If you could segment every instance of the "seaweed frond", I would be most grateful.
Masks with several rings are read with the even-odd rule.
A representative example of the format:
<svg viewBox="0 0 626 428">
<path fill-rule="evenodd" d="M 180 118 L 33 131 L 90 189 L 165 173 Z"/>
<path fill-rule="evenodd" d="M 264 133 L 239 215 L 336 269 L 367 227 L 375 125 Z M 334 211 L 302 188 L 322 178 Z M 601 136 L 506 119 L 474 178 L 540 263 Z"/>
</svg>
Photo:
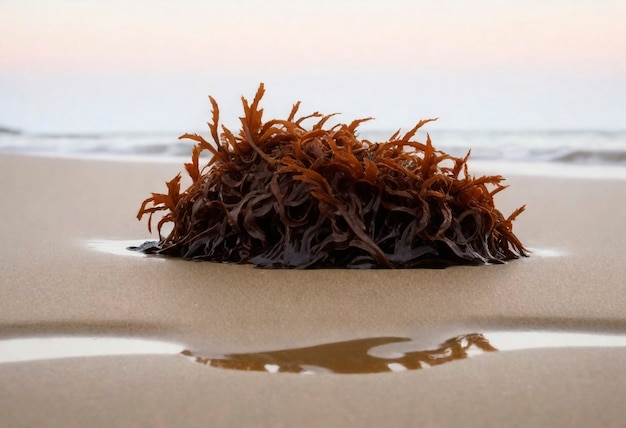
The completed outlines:
<svg viewBox="0 0 626 428">
<path fill-rule="evenodd" d="M 167 193 L 153 193 L 139 208 L 138 219 L 148 214 L 148 228 L 151 233 L 153 213 L 165 212 L 157 226 L 159 234 L 159 253 L 193 259 L 253 264 L 264 267 L 435 267 L 457 264 L 499 263 L 527 255 L 527 251 L 512 231 L 512 223 L 525 207 L 519 208 L 506 218 L 494 206 L 494 196 L 506 188 L 501 176 L 474 177 L 469 175 L 467 163 L 470 153 L 459 159 L 434 148 L 429 133 L 424 143 L 414 140 L 417 131 L 436 118 L 422 120 L 402 136 L 398 130 L 386 141 L 375 143 L 357 138 L 356 130 L 367 118 L 328 127 L 327 122 L 336 115 L 316 113 L 297 117 L 300 101 L 293 105 L 287 118 L 263 121 L 263 110 L 260 105 L 265 89 L 262 83 L 251 104 L 242 97 L 244 113 L 238 135 L 219 125 L 219 107 L 211 96 L 212 118 L 208 124 L 213 144 L 196 134 L 185 134 L 179 137 L 195 141 L 190 162 L 183 164 L 192 184 L 185 191 L 180 190 L 181 174 L 167 183 Z M 165 238 L 161 234 L 162 226 L 172 222 L 172 230 Z M 211 156 L 202 167 L 200 157 L 205 151 Z M 318 119 L 311 127 L 304 126 L 307 119 Z"/>
</svg>

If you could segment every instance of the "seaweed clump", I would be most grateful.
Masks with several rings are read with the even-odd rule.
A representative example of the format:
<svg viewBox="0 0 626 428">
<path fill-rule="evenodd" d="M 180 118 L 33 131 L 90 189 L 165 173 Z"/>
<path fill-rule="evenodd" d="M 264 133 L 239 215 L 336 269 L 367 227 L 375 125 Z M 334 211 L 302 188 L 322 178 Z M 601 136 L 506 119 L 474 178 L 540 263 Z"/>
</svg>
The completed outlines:
<svg viewBox="0 0 626 428">
<path fill-rule="evenodd" d="M 413 140 L 416 131 L 431 119 L 421 121 L 404 135 L 398 131 L 385 142 L 375 143 L 357 138 L 357 126 L 370 118 L 325 127 L 332 115 L 313 114 L 296 118 L 300 102 L 293 106 L 287 119 L 263 122 L 259 103 L 265 91 L 262 83 L 250 105 L 242 96 L 244 111 L 238 136 L 219 123 L 219 107 L 211 96 L 212 118 L 209 126 L 214 145 L 195 133 L 179 137 L 195 141 L 190 162 L 184 165 L 192 184 L 181 192 L 181 173 L 167 183 L 167 193 L 154 193 L 141 205 L 137 218 L 149 215 L 148 228 L 152 233 L 152 215 L 163 210 L 165 214 L 158 223 L 159 241 L 140 246 L 141 251 L 198 260 L 253 264 L 260 267 L 310 268 L 315 267 L 388 268 L 441 267 L 456 264 L 500 263 L 526 255 L 526 250 L 512 231 L 512 222 L 525 208 L 519 208 L 506 218 L 494 206 L 494 195 L 504 189 L 502 176 L 473 177 L 468 174 L 467 157 L 458 158 L 434 149 L 428 135 L 425 144 Z M 211 156 L 201 169 L 200 156 L 205 151 Z M 173 226 L 167 236 L 162 236 L 162 228 L 168 222 Z M 302 124 L 307 119 L 316 121 L 309 129 Z"/>
</svg>

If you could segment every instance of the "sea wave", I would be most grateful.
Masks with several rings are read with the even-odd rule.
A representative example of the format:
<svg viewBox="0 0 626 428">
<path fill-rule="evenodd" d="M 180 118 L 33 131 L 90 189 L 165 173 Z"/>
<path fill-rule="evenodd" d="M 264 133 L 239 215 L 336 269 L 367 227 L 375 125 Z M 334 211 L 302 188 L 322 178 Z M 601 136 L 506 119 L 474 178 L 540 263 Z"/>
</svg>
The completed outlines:
<svg viewBox="0 0 626 428">
<path fill-rule="evenodd" d="M 484 131 L 437 130 L 431 133 L 435 147 L 456 156 L 465 156 L 471 149 L 471 159 L 491 161 L 550 162 L 583 165 L 603 165 L 626 166 L 626 131 L 587 130 L 581 131 Z M 74 157 L 78 156 L 91 157 L 119 157 L 137 156 L 146 159 L 173 158 L 187 158 L 191 152 L 193 141 L 178 138 L 178 134 L 169 132 L 66 134 L 32 134 L 7 128 L 0 128 L 0 152 L 37 154 Z M 386 141 L 393 132 L 374 130 L 361 133 L 360 137 L 370 141 Z"/>
</svg>

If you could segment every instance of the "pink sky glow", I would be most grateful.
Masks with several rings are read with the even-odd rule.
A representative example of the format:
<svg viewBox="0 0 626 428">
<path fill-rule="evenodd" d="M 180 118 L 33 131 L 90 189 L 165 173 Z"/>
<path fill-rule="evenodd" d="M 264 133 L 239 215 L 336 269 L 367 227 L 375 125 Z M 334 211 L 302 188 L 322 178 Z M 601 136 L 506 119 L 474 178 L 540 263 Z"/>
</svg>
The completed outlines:
<svg viewBox="0 0 626 428">
<path fill-rule="evenodd" d="M 201 0 L 0 0 L 0 125 L 49 132 L 112 130 L 198 129 L 208 114 L 207 94 L 213 95 L 222 103 L 225 116 L 239 115 L 239 95 L 252 96 L 260 80 L 265 82 L 268 92 L 265 102 L 269 111 L 283 113 L 295 100 L 302 100 L 304 109 L 343 112 L 347 121 L 354 117 L 376 116 L 375 126 L 386 129 L 409 126 L 422 117 L 440 116 L 443 128 L 553 129 L 558 128 L 626 128 L 626 3 L 622 0 L 481 1 L 379 0 Z"/>
<path fill-rule="evenodd" d="M 122 1 L 68 1 L 6 0 L 0 3 L 1 58 L 3 73 L 32 70 L 33 66 L 42 71 L 149 71 L 155 68 L 165 71 L 195 70 L 228 71 L 247 67 L 262 70 L 289 70 L 367 67 L 412 70 L 424 67 L 433 70 L 472 70 L 493 68 L 522 70 L 563 69 L 626 71 L 626 6 L 619 1 L 484 2 L 478 7 L 475 2 L 347 1 L 342 2 L 268 1 Z"/>
</svg>

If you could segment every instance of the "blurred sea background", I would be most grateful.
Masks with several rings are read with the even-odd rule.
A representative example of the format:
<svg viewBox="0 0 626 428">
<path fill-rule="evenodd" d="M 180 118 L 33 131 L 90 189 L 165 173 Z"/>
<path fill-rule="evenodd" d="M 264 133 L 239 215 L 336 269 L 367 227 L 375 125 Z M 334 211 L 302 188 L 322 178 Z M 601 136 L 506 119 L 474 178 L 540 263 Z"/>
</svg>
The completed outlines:
<svg viewBox="0 0 626 428">
<path fill-rule="evenodd" d="M 462 158 L 471 149 L 471 159 L 483 161 L 504 161 L 529 163 L 538 162 L 555 162 L 563 164 L 621 166 L 626 168 L 626 131 L 594 130 L 571 131 L 563 130 L 538 131 L 532 130 L 443 130 L 430 133 L 435 148 Z M 14 152 L 41 155 L 92 158 L 100 157 L 154 161 L 163 160 L 180 161 L 189 159 L 194 141 L 188 140 L 179 140 L 176 132 L 128 132 L 60 134 L 18 132 L 0 129 L 0 152 Z M 359 133 L 360 138 L 375 142 L 387 141 L 394 131 L 370 129 Z M 211 142 L 208 130 L 198 130 L 194 132 L 202 135 Z M 426 139 L 417 137 L 421 142 Z"/>
<path fill-rule="evenodd" d="M 364 117 L 376 118 L 360 127 L 361 138 L 383 142 L 398 129 L 408 130 L 420 119 L 438 117 L 439 121 L 427 124 L 415 139 L 424 140 L 428 131 L 436 148 L 461 157 L 471 148 L 472 160 L 517 163 L 531 169 L 540 164 L 626 168 L 626 1 L 561 0 L 515 2 L 416 1 L 244 0 L 218 1 L 130 0 L 0 0 L 0 151 L 61 156 L 156 160 L 186 158 L 192 143 L 176 139 L 186 131 L 209 136 L 206 123 L 210 118 L 209 94 L 220 104 L 222 124 L 236 131 L 241 110 L 240 96 L 252 99 L 260 81 L 265 83 L 265 119 L 286 117 L 293 103 L 302 100 L 300 112 L 342 113 L 337 120 L 345 122 Z"/>
</svg>

